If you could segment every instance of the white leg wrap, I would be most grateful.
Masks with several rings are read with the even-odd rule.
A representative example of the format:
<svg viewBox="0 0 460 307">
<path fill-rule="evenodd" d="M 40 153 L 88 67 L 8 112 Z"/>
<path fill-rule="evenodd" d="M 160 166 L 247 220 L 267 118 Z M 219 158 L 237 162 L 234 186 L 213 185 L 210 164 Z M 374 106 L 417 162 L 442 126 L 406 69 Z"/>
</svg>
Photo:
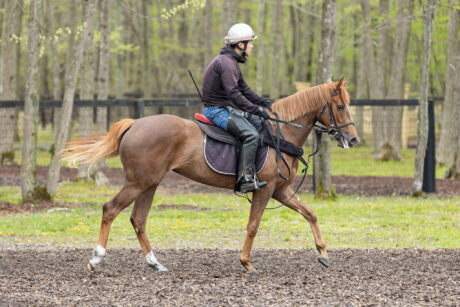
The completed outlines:
<svg viewBox="0 0 460 307">
<path fill-rule="evenodd" d="M 93 257 L 89 262 L 89 263 L 94 270 L 102 261 L 106 253 L 106 249 L 99 245 L 97 245 L 95 249 L 93 251 Z"/>
<path fill-rule="evenodd" d="M 163 271 L 167 271 L 167 270 L 164 266 L 159 263 L 154 254 L 152 249 L 146 256 L 146 260 L 149 266 L 161 272 Z"/>
</svg>

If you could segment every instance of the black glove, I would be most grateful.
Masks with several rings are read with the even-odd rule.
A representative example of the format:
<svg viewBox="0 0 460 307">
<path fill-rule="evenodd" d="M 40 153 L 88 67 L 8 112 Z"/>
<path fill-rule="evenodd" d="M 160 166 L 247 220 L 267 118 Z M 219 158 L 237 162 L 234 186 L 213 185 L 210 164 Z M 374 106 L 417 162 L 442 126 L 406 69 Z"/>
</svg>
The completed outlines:
<svg viewBox="0 0 460 307">
<path fill-rule="evenodd" d="M 258 116 L 262 117 L 264 120 L 268 120 L 269 119 L 269 115 L 265 109 L 260 106 L 258 108 Z"/>
<path fill-rule="evenodd" d="M 270 110 L 271 110 L 271 106 L 273 102 L 270 100 L 268 99 L 266 100 L 260 104 L 262 107 L 267 108 Z"/>
</svg>

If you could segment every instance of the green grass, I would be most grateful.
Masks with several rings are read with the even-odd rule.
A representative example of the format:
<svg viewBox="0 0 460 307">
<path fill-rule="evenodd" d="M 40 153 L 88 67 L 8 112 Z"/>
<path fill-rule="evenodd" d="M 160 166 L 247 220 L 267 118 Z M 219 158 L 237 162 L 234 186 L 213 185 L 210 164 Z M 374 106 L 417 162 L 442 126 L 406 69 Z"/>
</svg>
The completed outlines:
<svg viewBox="0 0 460 307">
<path fill-rule="evenodd" d="M 300 195 L 301 199 L 311 207 L 317 215 L 322 233 L 329 248 L 400 248 L 407 247 L 430 248 L 460 248 L 459 209 L 460 197 L 448 198 L 430 198 L 420 199 L 397 197 L 399 198 L 340 196 L 338 201 L 317 201 L 310 195 Z M 245 228 L 248 220 L 249 204 L 246 200 L 231 195 L 211 194 L 185 194 L 173 196 L 160 189 L 157 194 L 148 219 L 148 235 L 153 246 L 165 248 L 193 247 L 202 248 L 241 248 L 245 237 Z M 55 200 L 76 203 L 85 203 L 84 207 L 77 207 L 64 211 L 26 213 L 22 214 L 0 215 L 0 244 L 9 243 L 51 243 L 62 246 L 92 247 L 97 243 L 102 204 L 117 193 L 117 187 L 95 186 L 84 182 L 76 183 L 60 183 Z M 266 210 L 263 217 L 255 243 L 255 247 L 279 248 L 314 248 L 313 237 L 308 224 L 298 213 L 283 207 L 276 210 Z M 139 246 L 129 220 L 131 207 L 120 214 L 114 222 L 110 234 L 109 247 Z M 0 187 L 0 199 L 17 204 L 20 203 L 20 189 L 16 187 Z M 191 205 L 203 211 L 180 209 L 158 210 L 160 204 L 182 204 Z M 269 207 L 277 206 L 278 202 L 270 201 Z"/>
</svg>

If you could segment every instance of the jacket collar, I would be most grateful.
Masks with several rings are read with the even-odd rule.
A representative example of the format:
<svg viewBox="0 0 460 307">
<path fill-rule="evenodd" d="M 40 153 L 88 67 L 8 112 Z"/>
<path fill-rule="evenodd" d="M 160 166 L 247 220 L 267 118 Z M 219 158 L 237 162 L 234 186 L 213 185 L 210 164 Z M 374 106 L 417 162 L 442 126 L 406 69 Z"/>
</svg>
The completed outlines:
<svg viewBox="0 0 460 307">
<path fill-rule="evenodd" d="M 229 46 L 223 46 L 220 51 L 220 54 L 228 54 L 230 55 L 237 60 L 237 62 L 241 63 L 245 63 L 247 59 L 246 58 L 242 56 L 237 54 L 234 49 Z"/>
</svg>

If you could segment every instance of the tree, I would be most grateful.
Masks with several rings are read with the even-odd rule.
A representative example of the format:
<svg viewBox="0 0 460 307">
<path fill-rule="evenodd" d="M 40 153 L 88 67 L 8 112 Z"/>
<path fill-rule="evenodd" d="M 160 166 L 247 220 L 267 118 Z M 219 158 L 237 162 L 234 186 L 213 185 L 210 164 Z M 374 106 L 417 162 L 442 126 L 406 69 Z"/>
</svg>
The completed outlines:
<svg viewBox="0 0 460 307">
<path fill-rule="evenodd" d="M 95 63 L 94 28 L 94 21 L 87 24 L 88 37 L 85 41 L 80 76 L 80 100 L 93 100 L 94 98 Z M 78 109 L 78 117 L 79 123 L 78 130 L 79 138 L 93 133 L 94 129 L 93 111 L 93 107 L 83 107 Z M 84 180 L 87 176 L 88 166 L 84 165 L 79 165 L 79 168 L 77 177 Z M 84 17 L 85 12 L 83 12 Z"/>
<path fill-rule="evenodd" d="M 18 99 L 18 65 L 19 47 L 21 34 L 22 8 L 23 4 L 22 0 L 16 1 L 7 1 L 6 9 L 5 32 L 3 41 L 2 54 L 1 58 L 3 71 L 2 75 L 3 79 L 3 91 L 1 96 L 2 100 L 14 100 Z M 15 132 L 16 118 L 15 109 L 4 108 L 0 110 L 0 164 L 9 163 L 14 163 L 14 152 L 13 148 Z"/>
<path fill-rule="evenodd" d="M 413 195 L 420 195 L 422 190 L 423 176 L 423 168 L 428 136 L 428 100 L 429 78 L 431 47 L 436 6 L 436 0 L 428 0 L 425 8 L 422 4 L 424 27 L 424 35 L 423 62 L 421 68 L 421 72 L 422 80 L 420 88 L 420 95 L 419 102 L 420 102 L 418 118 L 418 129 L 417 133 L 418 137 L 417 148 L 414 162 L 415 164 L 414 180 L 412 190 Z"/>
<path fill-rule="evenodd" d="M 213 47 L 212 49 L 213 43 L 213 37 L 212 33 L 213 25 L 212 19 L 213 21 L 213 11 L 212 0 L 206 0 L 204 12 L 204 24 L 203 28 L 204 42 L 205 51 L 204 52 L 204 67 L 206 67 L 211 61 L 214 55 L 213 54 Z"/>
<path fill-rule="evenodd" d="M 452 118 L 454 101 L 453 97 L 455 84 L 455 67 L 456 57 L 458 54 L 457 42 L 459 41 L 458 32 L 458 26 L 460 18 L 460 9 L 455 6 L 455 0 L 451 0 L 450 3 L 448 29 L 446 65 L 446 73 L 445 78 L 446 82 L 442 112 L 442 123 L 440 140 L 436 157 L 438 162 L 446 165 L 449 164 L 452 159 L 452 153 L 453 153 L 451 140 L 453 132 L 453 122 Z"/>
<path fill-rule="evenodd" d="M 109 21 L 110 15 L 110 0 L 100 0 L 100 28 L 101 35 L 99 53 L 98 89 L 97 100 L 108 100 L 109 84 L 109 74 L 110 52 L 110 25 Z M 103 107 L 97 107 L 97 128 L 98 132 L 107 132 L 107 108 Z M 108 183 L 108 179 L 99 168 L 106 164 L 102 162 L 98 164 L 98 169 L 95 176 L 96 182 L 99 185 Z"/>
<path fill-rule="evenodd" d="M 336 33 L 335 18 L 336 4 L 335 0 L 323 0 L 322 17 L 321 40 L 317 74 L 316 77 L 316 84 L 319 84 L 331 81 L 335 47 L 336 41 Z M 330 163 L 330 141 L 329 137 L 325 137 L 322 141 L 320 151 L 314 158 L 314 176 L 316 191 L 316 197 L 323 198 L 336 197 L 335 191 L 332 185 L 332 179 Z"/>
<path fill-rule="evenodd" d="M 387 99 L 401 99 L 404 95 L 404 89 L 406 70 L 407 55 L 410 37 L 412 20 L 412 13 L 414 6 L 414 0 L 399 0 L 399 3 L 394 43 L 393 48 L 389 88 L 387 92 Z M 387 110 L 384 130 L 390 131 L 385 146 L 388 151 L 386 155 L 389 159 L 400 160 L 402 121 L 403 108 L 399 107 L 388 107 Z"/>
<path fill-rule="evenodd" d="M 36 0 L 30 2 L 30 13 L 28 25 L 28 45 L 27 68 L 27 74 L 24 110 L 23 141 L 21 171 L 21 189 L 23 202 L 32 200 L 37 197 L 36 158 L 37 134 L 38 118 L 39 96 L 38 92 L 39 84 L 38 62 L 41 39 L 39 35 L 40 24 L 41 0 Z"/>
<path fill-rule="evenodd" d="M 83 47 L 88 37 L 88 24 L 93 23 L 94 21 L 95 5 L 96 0 L 85 0 L 81 2 L 84 7 L 84 21 L 82 27 L 82 31 L 79 36 L 78 40 L 70 57 L 66 72 L 64 95 L 59 126 L 55 140 L 55 154 L 52 159 L 49 167 L 46 188 L 47 193 L 52 197 L 56 192 L 59 176 L 61 157 L 62 153 L 61 152 L 67 139 L 69 131 L 69 127 L 71 122 L 71 116 L 78 73 L 82 59 L 83 51 Z"/>
<path fill-rule="evenodd" d="M 74 51 L 75 39 L 75 35 L 77 31 L 77 17 L 76 10 L 77 12 L 76 0 L 68 0 L 69 11 L 68 12 L 68 23 L 67 28 L 69 32 L 67 42 L 68 40 L 67 51 L 65 61 L 64 71 L 66 77 L 70 69 L 69 65 L 71 64 L 72 51 Z M 62 118 L 62 108 L 54 108 L 54 136 L 55 140 L 54 149 L 56 149 L 56 142 L 57 136 L 59 132 L 58 130 L 60 126 L 60 121 Z M 68 127 L 71 129 L 71 123 Z M 58 98 L 60 101 L 61 97 Z"/>
<path fill-rule="evenodd" d="M 377 70 L 375 73 L 371 71 L 369 77 L 375 79 L 375 85 L 370 86 L 369 93 L 371 99 L 384 99 L 385 97 L 386 81 L 388 73 L 387 67 L 390 53 L 391 55 L 389 39 L 389 0 L 380 0 L 379 5 L 379 13 L 381 21 L 379 25 L 379 29 L 377 49 Z M 374 142 L 374 159 L 382 159 L 384 154 L 383 147 L 385 142 L 388 138 L 387 136 L 388 130 L 384 125 L 384 118 L 386 113 L 386 107 L 379 107 L 372 107 L 372 126 Z M 368 52 L 366 56 L 372 56 L 374 52 Z"/>
<path fill-rule="evenodd" d="M 453 125 L 452 129 L 455 131 L 460 131 L 460 57 L 457 53 L 455 64 L 454 84 L 453 95 L 453 116 L 452 114 Z M 451 137 L 452 149 L 452 155 L 453 157 L 450 161 L 448 165 L 448 170 L 446 174 L 446 178 L 460 178 L 460 138 L 453 133 Z M 460 39 L 457 43 L 457 50 L 460 50 Z"/>
<path fill-rule="evenodd" d="M 281 29 L 282 21 L 282 1 L 274 1 L 273 5 L 272 20 L 272 28 L 271 33 L 273 34 L 272 51 L 271 69 L 270 78 L 270 97 L 275 99 L 279 98 L 280 94 L 280 78 L 279 80 L 280 59 L 279 61 L 282 45 L 282 27 Z"/>
<path fill-rule="evenodd" d="M 53 88 L 53 100 L 59 100 L 61 97 L 60 67 L 57 48 L 57 40 L 55 36 L 55 26 L 53 13 L 54 9 L 54 5 L 51 2 L 51 0 L 46 0 L 47 14 L 47 22 L 49 29 L 49 33 L 50 39 L 49 39 L 52 64 Z"/>
<path fill-rule="evenodd" d="M 265 13 L 265 9 L 264 0 L 258 0 L 258 14 L 257 33 L 258 37 L 257 48 L 258 53 L 257 54 L 257 67 L 256 86 L 256 90 L 261 96 L 263 93 L 263 85 L 264 63 L 265 53 L 264 44 L 264 39 L 263 34 L 264 36 Z"/>
</svg>

